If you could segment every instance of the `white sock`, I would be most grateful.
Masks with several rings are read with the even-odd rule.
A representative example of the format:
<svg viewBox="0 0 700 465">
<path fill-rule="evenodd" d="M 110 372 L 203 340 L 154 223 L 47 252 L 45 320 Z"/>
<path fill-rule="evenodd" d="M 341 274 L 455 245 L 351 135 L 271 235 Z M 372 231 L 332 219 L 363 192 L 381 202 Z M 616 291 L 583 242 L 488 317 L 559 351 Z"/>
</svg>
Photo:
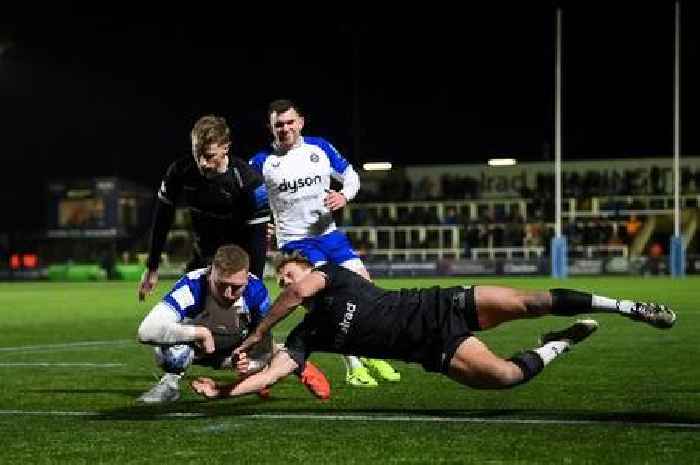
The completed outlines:
<svg viewBox="0 0 700 465">
<path fill-rule="evenodd" d="M 592 298 L 592 312 L 598 312 L 615 313 L 630 314 L 635 304 L 633 301 L 627 300 L 617 300 L 601 296 L 593 295 Z"/>
<path fill-rule="evenodd" d="M 167 380 L 167 382 L 172 383 L 176 385 L 178 384 L 183 375 L 183 373 L 178 374 L 172 373 L 165 373 L 163 377 L 163 379 Z"/>
<path fill-rule="evenodd" d="M 356 368 L 362 367 L 363 366 L 359 359 L 355 356 L 342 356 L 346 366 L 346 371 L 349 372 Z"/>
<path fill-rule="evenodd" d="M 550 362 L 570 348 L 571 344 L 567 341 L 551 341 L 540 347 L 533 350 L 542 360 L 545 366 L 550 363 Z"/>
</svg>

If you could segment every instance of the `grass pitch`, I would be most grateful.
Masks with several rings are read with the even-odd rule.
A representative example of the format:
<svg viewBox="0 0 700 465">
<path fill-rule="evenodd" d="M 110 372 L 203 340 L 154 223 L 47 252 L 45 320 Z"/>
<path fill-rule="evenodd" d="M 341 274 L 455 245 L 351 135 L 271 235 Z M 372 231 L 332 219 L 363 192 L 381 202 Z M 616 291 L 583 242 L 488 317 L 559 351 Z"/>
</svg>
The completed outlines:
<svg viewBox="0 0 700 465">
<path fill-rule="evenodd" d="M 323 403 L 310 396 L 296 379 L 287 379 L 273 387 L 270 401 L 251 397 L 214 402 L 203 401 L 184 387 L 181 401 L 167 406 L 138 406 L 133 401 L 158 378 L 151 350 L 135 342 L 136 328 L 157 297 L 138 303 L 135 283 L 0 283 L 0 463 L 69 464 L 234 463 L 278 464 L 393 463 L 555 464 L 700 464 L 700 346 L 697 341 L 700 319 L 697 300 L 700 278 L 574 278 L 564 281 L 531 278 L 479 279 L 382 280 L 384 287 L 415 287 L 473 282 L 528 288 L 571 287 L 604 295 L 668 303 L 678 312 L 678 324 L 666 332 L 613 315 L 595 315 L 602 325 L 590 339 L 556 361 L 531 383 L 508 391 L 477 391 L 466 388 L 438 375 L 425 373 L 420 367 L 396 362 L 403 381 L 370 389 L 346 388 L 341 358 L 321 353 L 311 356 L 333 382 L 332 400 Z M 533 347 L 542 331 L 566 326 L 572 319 L 550 317 L 510 323 L 478 335 L 497 353 L 508 356 L 521 349 Z M 189 374 L 226 378 L 231 374 L 195 367 Z M 276 330 L 279 340 L 299 318 L 296 314 Z M 157 288 L 161 295 L 171 283 L 163 283 Z"/>
</svg>

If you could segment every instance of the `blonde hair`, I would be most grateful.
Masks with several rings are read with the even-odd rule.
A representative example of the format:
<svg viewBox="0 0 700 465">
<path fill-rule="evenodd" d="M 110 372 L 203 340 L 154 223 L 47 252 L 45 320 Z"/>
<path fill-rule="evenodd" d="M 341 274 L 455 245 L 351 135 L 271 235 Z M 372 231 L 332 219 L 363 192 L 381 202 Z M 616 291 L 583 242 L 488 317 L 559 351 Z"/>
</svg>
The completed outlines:
<svg viewBox="0 0 700 465">
<path fill-rule="evenodd" d="M 217 269 L 218 272 L 224 275 L 230 275 L 249 268 L 249 254 L 239 246 L 231 244 L 232 245 L 225 245 L 218 248 L 212 262 L 212 267 Z"/>
<path fill-rule="evenodd" d="M 191 138 L 193 155 L 198 158 L 208 146 L 212 144 L 223 145 L 231 142 L 231 132 L 225 118 L 212 115 L 207 115 L 198 119 L 191 132 Z"/>
</svg>

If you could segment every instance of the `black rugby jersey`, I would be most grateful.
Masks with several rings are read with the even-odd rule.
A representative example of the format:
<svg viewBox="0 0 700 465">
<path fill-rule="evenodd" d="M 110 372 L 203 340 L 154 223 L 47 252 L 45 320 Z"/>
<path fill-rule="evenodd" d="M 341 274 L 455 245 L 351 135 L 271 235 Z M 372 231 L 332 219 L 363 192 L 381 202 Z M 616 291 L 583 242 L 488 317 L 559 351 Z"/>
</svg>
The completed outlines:
<svg viewBox="0 0 700 465">
<path fill-rule="evenodd" d="M 320 351 L 383 358 L 390 358 L 423 364 L 428 369 L 439 371 L 440 357 L 448 338 L 456 334 L 469 334 L 464 317 L 453 309 L 452 303 L 455 290 L 464 288 L 440 288 L 389 290 L 382 289 L 353 272 L 337 265 L 328 263 L 314 269 L 326 274 L 326 287 L 303 304 L 309 310 L 302 322 L 292 330 L 286 341 L 287 349 L 300 367 L 312 351 Z"/>
<path fill-rule="evenodd" d="M 160 185 L 154 218 L 148 262 L 148 268 L 153 269 L 158 267 L 160 256 L 173 220 L 176 206 L 187 206 L 191 217 L 192 231 L 194 238 L 195 256 L 200 259 L 210 259 L 220 245 L 234 243 L 248 249 L 247 236 L 246 225 L 267 221 L 267 210 L 257 208 L 255 200 L 255 189 L 262 185 L 262 177 L 244 161 L 236 157 L 229 156 L 229 166 L 226 172 L 211 178 L 207 178 L 200 174 L 193 156 L 187 156 L 177 160 L 170 165 Z"/>
</svg>

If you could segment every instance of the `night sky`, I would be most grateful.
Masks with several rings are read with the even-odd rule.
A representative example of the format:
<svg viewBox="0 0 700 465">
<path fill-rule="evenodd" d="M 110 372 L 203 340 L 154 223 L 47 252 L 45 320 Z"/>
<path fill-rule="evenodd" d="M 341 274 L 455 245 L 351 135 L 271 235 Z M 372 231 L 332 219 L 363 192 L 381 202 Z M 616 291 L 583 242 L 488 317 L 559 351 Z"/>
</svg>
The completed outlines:
<svg viewBox="0 0 700 465">
<path fill-rule="evenodd" d="M 246 159 L 269 142 L 265 110 L 270 99 L 291 98 L 303 106 L 307 116 L 306 134 L 326 136 L 356 165 L 376 159 L 408 164 L 479 162 L 496 155 L 540 161 L 553 157 L 554 23 L 553 1 L 514 6 L 503 2 L 483 2 L 489 6 L 465 6 L 465 13 L 450 10 L 406 11 L 361 22 L 329 10 L 325 16 L 290 15 L 277 12 L 234 14 L 223 11 L 175 12 L 173 17 L 62 13 L 41 19 L 4 15 L 0 24 L 0 109 L 3 165 L 0 192 L 6 196 L 37 182 L 42 192 L 47 179 L 104 176 L 122 176 L 155 189 L 165 168 L 175 158 L 189 151 L 189 129 L 199 116 L 210 113 L 224 115 L 234 130 L 234 153 Z M 673 1 L 652 1 L 645 5 L 603 7 L 607 2 L 587 2 L 582 6 L 564 4 L 564 154 L 565 158 L 665 156 L 672 154 L 673 42 Z M 700 155 L 700 138 L 694 129 L 700 118 L 697 31 L 688 26 L 700 22 L 700 7 L 683 3 L 683 153 Z M 27 212 L 44 197 L 29 194 L 24 205 L 9 214 L 19 228 L 40 225 L 45 220 Z"/>
</svg>

